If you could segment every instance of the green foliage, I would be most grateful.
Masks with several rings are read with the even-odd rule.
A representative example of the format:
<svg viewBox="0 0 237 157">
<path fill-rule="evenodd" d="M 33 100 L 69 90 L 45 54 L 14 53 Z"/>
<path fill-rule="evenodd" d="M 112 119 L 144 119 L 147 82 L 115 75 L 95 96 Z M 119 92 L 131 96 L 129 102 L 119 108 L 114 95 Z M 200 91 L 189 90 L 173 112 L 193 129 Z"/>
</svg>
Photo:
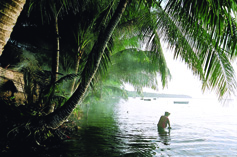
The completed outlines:
<svg viewBox="0 0 237 157">
<path fill-rule="evenodd" d="M 31 114 L 35 116 L 37 116 L 35 115 L 41 116 L 45 114 L 44 112 L 48 112 L 44 109 L 46 109 L 53 104 L 55 109 L 60 107 L 65 103 L 69 96 L 69 91 L 62 90 L 63 88 L 63 83 L 72 80 L 77 77 L 79 76 L 75 74 L 71 74 L 63 76 L 56 82 L 54 83 L 50 81 L 52 73 L 48 71 L 43 71 L 39 69 L 37 71 L 33 71 L 29 70 L 31 69 L 25 68 L 25 74 L 24 72 L 25 80 L 25 94 L 27 94 L 27 99 L 26 106 L 27 106 L 32 109 L 31 110 Z"/>
<path fill-rule="evenodd" d="M 167 12 L 173 16 L 176 20 L 181 22 L 185 22 L 184 29 L 190 30 L 190 26 L 193 30 L 204 29 L 211 35 L 211 39 L 214 40 L 216 46 L 218 46 L 224 50 L 228 50 L 232 55 L 236 52 L 236 43 L 232 41 L 236 40 L 236 21 L 232 17 L 236 14 L 237 4 L 234 0 L 225 0 L 227 1 L 219 0 L 218 1 L 212 0 L 187 0 L 183 2 L 180 0 L 176 1 L 168 1 L 166 7 Z M 231 45 L 226 47 L 226 44 L 230 44 L 233 43 L 232 47 Z"/>
<path fill-rule="evenodd" d="M 124 0 L 103 1 L 91 0 L 61 0 L 57 1 L 51 0 L 29 0 L 15 28 L 10 41 L 19 47 L 15 51 L 23 53 L 20 48 L 35 52 L 38 62 L 28 57 L 25 61 L 22 70 L 25 74 L 25 92 L 27 96 L 27 102 L 24 108 L 15 109 L 13 97 L 6 100 L 0 100 L 5 109 L 0 111 L 1 123 L 3 127 L 10 126 L 9 135 L 17 135 L 21 130 L 25 138 L 33 134 L 38 142 L 52 135 L 44 126 L 47 122 L 49 127 L 55 128 L 67 119 L 79 101 L 82 101 L 82 96 L 90 84 L 92 85 L 85 99 L 83 105 L 87 104 L 86 108 L 87 114 L 92 114 L 94 119 L 99 118 L 94 114 L 96 110 L 101 112 L 101 126 L 104 120 L 113 121 L 112 116 L 104 114 L 112 110 L 114 105 L 121 97 L 126 99 L 127 94 L 123 87 L 124 83 L 132 84 L 138 92 L 142 92 L 143 87 L 157 88 L 158 84 L 157 77 L 160 76 L 163 88 L 170 77 L 170 73 L 166 64 L 161 44 L 161 40 L 168 42 L 169 47 L 173 50 L 175 60 L 179 57 L 184 61 L 203 82 L 203 89 L 211 88 L 217 91 L 220 96 L 234 91 L 236 87 L 235 74 L 230 61 L 230 57 L 236 57 L 236 36 L 237 32 L 236 25 L 236 2 L 232 0 L 170 0 L 166 1 L 146 0 L 130 0 L 121 19 L 121 14 L 115 14 L 118 7 L 122 11 L 117 4 L 127 4 Z M 77 74 L 61 75 L 58 81 L 54 83 L 52 72 L 45 70 L 42 65 L 49 65 L 53 62 L 51 56 L 55 49 L 55 38 L 60 38 L 61 65 L 63 65 L 60 72 L 70 72 L 76 62 L 76 58 L 80 58 L 80 65 Z M 78 78 L 79 87 L 73 96 L 67 99 L 68 95 L 66 80 Z M 58 111 L 39 120 L 45 114 L 44 109 L 54 104 Z M 78 121 L 81 114 L 81 108 L 77 107 L 74 111 L 74 116 Z M 57 23 L 60 29 L 60 37 L 54 33 L 56 20 L 60 20 Z M 5 124 L 4 120 L 10 121 L 10 125 Z M 11 116 L 4 114 L 6 110 Z M 113 102 L 107 101 L 112 98 Z M 32 116 L 36 119 L 31 121 Z M 4 132 L 3 137 L 8 133 Z"/>
<path fill-rule="evenodd" d="M 143 87 L 149 87 L 157 90 L 158 83 L 157 78 L 159 76 L 163 87 L 167 84 L 170 74 L 166 63 L 161 44 L 161 40 L 168 42 L 170 48 L 174 50 L 174 59 L 180 57 L 195 74 L 198 75 L 203 82 L 203 89 L 210 88 L 217 90 L 220 96 L 227 92 L 233 91 L 236 85 L 232 66 L 229 58 L 235 55 L 236 51 L 236 23 L 234 15 L 236 12 L 236 3 L 232 0 L 224 1 L 200 0 L 202 1 L 193 0 L 179 1 L 170 0 L 165 2 L 164 9 L 161 6 L 161 1 L 150 0 L 130 1 L 115 31 L 111 32 L 105 32 L 107 27 L 111 20 L 119 2 L 118 0 L 108 1 L 85 0 L 79 1 L 70 0 L 50 1 L 42 0 L 38 1 L 31 0 L 27 2 L 25 13 L 24 11 L 16 27 L 16 34 L 12 36 L 13 41 L 18 41 L 18 45 L 37 52 L 39 64 L 51 64 L 52 61 L 49 56 L 54 50 L 53 41 L 56 37 L 52 30 L 54 29 L 55 19 L 59 18 L 61 48 L 60 52 L 62 56 L 61 63 L 62 67 L 60 72 L 66 71 L 68 73 L 76 63 L 76 58 L 80 58 L 78 74 L 63 75 L 56 83 L 52 83 L 52 74 L 43 70 L 40 66 L 35 70 L 25 70 L 26 91 L 28 94 L 28 102 L 34 102 L 34 95 L 36 84 L 40 86 L 39 97 L 44 102 L 36 102 L 39 104 L 50 104 L 58 102 L 56 107 L 60 107 L 67 99 L 67 91 L 59 89 L 68 87 L 68 85 L 61 83 L 65 80 L 78 79 L 78 85 L 82 80 L 89 81 L 93 77 L 91 85 L 93 89 L 88 95 L 93 97 L 97 100 L 103 95 L 110 95 L 111 92 L 117 92 L 126 97 L 122 89 L 124 83 L 132 84 L 137 90 L 141 92 Z M 113 32 L 113 35 L 105 46 L 105 52 L 100 60 L 96 60 L 101 52 L 97 52 L 97 49 L 104 44 L 100 37 L 100 33 L 106 37 L 110 35 Z M 88 72 L 96 68 L 99 65 L 98 71 L 95 76 Z M 31 13 L 28 17 L 26 13 Z M 37 74 L 31 71 L 37 71 Z M 95 90 L 101 90 L 96 93 Z M 26 35 L 27 39 L 23 39 Z M 44 53 L 44 56 L 39 56 Z"/>
<path fill-rule="evenodd" d="M 208 88 L 215 89 L 218 93 L 220 98 L 225 94 L 229 94 L 234 91 L 236 84 L 234 70 L 231 65 L 229 58 L 231 57 L 231 53 L 222 48 L 215 40 L 208 30 L 202 28 L 200 24 L 196 24 L 195 27 L 187 22 L 187 18 L 178 19 L 176 16 L 169 15 L 161 9 L 156 11 L 158 15 L 157 25 L 159 29 L 159 33 L 166 42 L 168 42 L 170 47 L 174 50 L 174 54 L 175 58 L 180 57 L 187 63 L 188 67 L 192 69 L 194 73 L 200 76 L 200 78 L 203 82 L 203 89 Z M 213 81 L 218 80 L 220 81 Z"/>
</svg>

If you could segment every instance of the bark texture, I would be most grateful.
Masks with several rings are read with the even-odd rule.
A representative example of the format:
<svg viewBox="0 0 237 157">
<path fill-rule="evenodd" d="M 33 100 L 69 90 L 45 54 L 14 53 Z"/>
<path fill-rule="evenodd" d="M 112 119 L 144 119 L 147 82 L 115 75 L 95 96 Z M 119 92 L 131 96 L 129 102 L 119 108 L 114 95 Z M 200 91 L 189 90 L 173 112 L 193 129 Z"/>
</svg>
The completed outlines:
<svg viewBox="0 0 237 157">
<path fill-rule="evenodd" d="M 116 27 L 120 20 L 129 0 L 121 0 L 118 5 L 116 10 L 108 25 L 104 31 L 99 34 L 97 42 L 95 43 L 93 48 L 88 58 L 88 60 L 82 73 L 81 81 L 75 92 L 73 94 L 64 105 L 53 113 L 45 117 L 44 122 L 46 126 L 46 127 L 55 129 L 56 128 L 63 124 L 64 122 L 70 115 L 73 111 L 76 106 L 82 99 L 92 80 L 97 71 L 100 64 L 100 62 L 107 44 L 111 37 Z"/>
<path fill-rule="evenodd" d="M 59 71 L 59 63 L 60 49 L 60 39 L 59 34 L 58 21 L 58 17 L 56 17 L 55 22 L 56 37 L 56 64 L 52 66 L 55 66 L 55 71 L 52 72 L 55 72 L 55 80 L 56 82 L 58 78 L 58 74 L 57 74 Z"/>
<path fill-rule="evenodd" d="M 75 68 L 75 74 L 77 74 L 79 69 L 80 62 L 81 56 L 82 54 L 80 50 L 79 49 L 79 54 L 77 58 L 77 62 Z M 76 78 L 75 78 L 72 83 L 71 90 L 71 95 L 72 95 L 76 87 L 75 88 L 76 84 L 75 86 L 76 82 Z"/>
<path fill-rule="evenodd" d="M 9 39 L 14 26 L 15 26 L 17 20 L 26 2 L 26 0 L 1 0 L 0 3 L 0 55 L 2 54 L 4 47 Z"/>
</svg>

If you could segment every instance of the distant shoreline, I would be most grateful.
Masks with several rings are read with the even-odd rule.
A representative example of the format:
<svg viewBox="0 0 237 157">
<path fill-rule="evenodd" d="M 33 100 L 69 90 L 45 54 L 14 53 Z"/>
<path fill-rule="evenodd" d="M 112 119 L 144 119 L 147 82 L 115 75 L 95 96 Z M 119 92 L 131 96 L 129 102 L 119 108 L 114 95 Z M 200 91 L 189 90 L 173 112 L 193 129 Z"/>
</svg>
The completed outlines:
<svg viewBox="0 0 237 157">
<path fill-rule="evenodd" d="M 171 94 L 154 93 L 144 92 L 141 94 L 139 94 L 135 91 L 127 91 L 128 95 L 128 97 L 146 97 L 161 98 L 192 98 L 191 96 L 187 95 Z"/>
</svg>

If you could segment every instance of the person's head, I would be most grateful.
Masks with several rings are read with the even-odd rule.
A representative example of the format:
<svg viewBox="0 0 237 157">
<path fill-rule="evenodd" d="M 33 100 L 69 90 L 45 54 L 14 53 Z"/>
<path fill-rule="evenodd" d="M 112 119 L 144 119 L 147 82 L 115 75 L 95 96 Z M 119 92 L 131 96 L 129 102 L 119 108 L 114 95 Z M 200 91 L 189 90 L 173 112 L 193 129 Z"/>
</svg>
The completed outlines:
<svg viewBox="0 0 237 157">
<path fill-rule="evenodd" d="M 165 116 L 169 117 L 168 116 L 171 114 L 169 112 L 165 112 Z"/>
</svg>

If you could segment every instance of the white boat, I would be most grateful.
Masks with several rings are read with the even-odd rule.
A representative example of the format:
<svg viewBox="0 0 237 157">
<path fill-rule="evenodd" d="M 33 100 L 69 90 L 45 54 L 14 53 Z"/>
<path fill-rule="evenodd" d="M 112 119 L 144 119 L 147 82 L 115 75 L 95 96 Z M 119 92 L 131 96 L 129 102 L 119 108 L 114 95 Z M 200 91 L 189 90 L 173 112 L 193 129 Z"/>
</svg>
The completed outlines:
<svg viewBox="0 0 237 157">
<path fill-rule="evenodd" d="M 175 101 L 172 103 L 177 104 L 188 104 L 190 102 L 188 101 Z"/>
</svg>

